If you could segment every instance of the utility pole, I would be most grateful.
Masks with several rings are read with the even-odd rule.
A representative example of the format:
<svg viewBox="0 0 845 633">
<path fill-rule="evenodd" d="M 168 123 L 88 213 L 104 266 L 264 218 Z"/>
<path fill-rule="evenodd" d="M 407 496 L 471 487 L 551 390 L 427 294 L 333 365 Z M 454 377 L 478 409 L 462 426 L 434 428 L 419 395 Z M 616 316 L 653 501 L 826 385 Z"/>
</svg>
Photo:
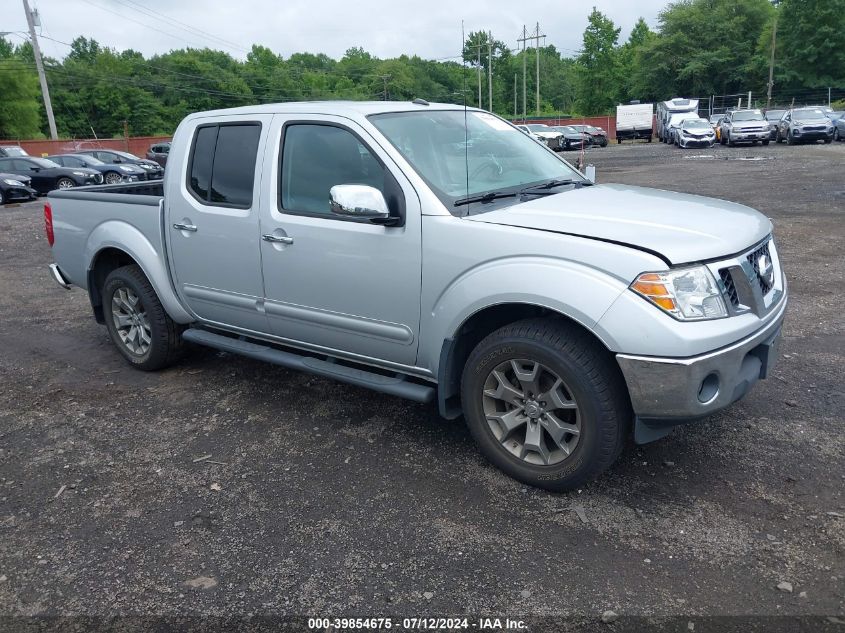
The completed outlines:
<svg viewBox="0 0 845 633">
<path fill-rule="evenodd" d="M 482 76 L 481 72 L 482 68 L 481 63 L 481 45 L 480 42 L 477 46 L 477 67 L 478 89 L 478 107 L 482 109 Z"/>
<path fill-rule="evenodd" d="M 539 117 L 541 113 L 540 92 L 540 39 L 541 37 L 545 39 L 546 35 L 540 33 L 539 21 L 536 24 L 534 39 L 536 40 L 535 48 L 536 52 L 536 108 L 537 116 Z"/>
<path fill-rule="evenodd" d="M 488 30 L 488 105 L 488 109 L 491 113 L 493 112 L 492 91 L 492 32 Z"/>
<path fill-rule="evenodd" d="M 523 52 L 522 56 L 523 66 L 522 72 L 523 82 L 523 86 L 522 93 L 523 97 L 522 118 L 524 124 L 527 112 L 526 95 L 527 91 L 526 84 L 526 73 L 527 41 L 528 39 L 526 26 L 524 24 L 523 29 L 523 34 L 522 38 L 518 38 L 517 42 L 522 42 L 523 46 Z"/>
<path fill-rule="evenodd" d="M 778 22 L 777 15 L 775 18 L 773 25 L 771 49 L 769 71 L 769 76 L 767 94 L 767 109 L 770 107 L 773 88 L 773 72 L 775 56 L 776 38 Z"/>
<path fill-rule="evenodd" d="M 39 77 L 45 108 L 52 140 L 57 140 L 58 136 L 46 77 L 44 71 L 40 49 L 35 30 L 35 25 L 33 15 L 29 7 L 28 0 L 23 0 L 26 17 L 31 39 L 36 66 Z"/>
<path fill-rule="evenodd" d="M 383 101 L 387 101 L 388 99 L 388 94 L 387 83 L 388 81 L 391 77 L 391 75 L 383 75 L 379 76 L 383 79 L 384 85 L 383 97 Z"/>
<path fill-rule="evenodd" d="M 514 73 L 514 120 L 518 119 L 517 118 L 517 93 L 518 95 L 517 86 L 517 73 Z"/>
</svg>

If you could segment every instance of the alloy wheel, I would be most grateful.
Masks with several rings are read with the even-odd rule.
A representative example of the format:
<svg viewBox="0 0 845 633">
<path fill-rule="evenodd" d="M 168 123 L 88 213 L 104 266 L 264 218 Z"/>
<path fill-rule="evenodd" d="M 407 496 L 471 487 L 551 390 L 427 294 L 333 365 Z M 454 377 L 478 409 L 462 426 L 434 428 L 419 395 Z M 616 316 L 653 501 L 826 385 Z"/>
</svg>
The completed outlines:
<svg viewBox="0 0 845 633">
<path fill-rule="evenodd" d="M 120 183 L 122 179 L 120 175 L 116 173 L 112 172 L 107 174 L 104 181 L 108 184 L 115 184 Z"/>
<path fill-rule="evenodd" d="M 138 355 L 143 355 L 149 350 L 152 338 L 149 320 L 137 294 L 131 289 L 125 286 L 117 289 L 112 297 L 112 317 L 115 329 L 120 339 L 127 349 Z"/>
<path fill-rule="evenodd" d="M 483 409 L 490 431 L 503 448 L 519 459 L 531 464 L 545 466 L 556 464 L 568 458 L 576 448 L 581 436 L 581 418 L 578 405 L 571 390 L 556 373 L 538 361 L 527 359 L 512 359 L 499 364 L 490 373 L 485 381 L 483 391 Z"/>
<path fill-rule="evenodd" d="M 58 179 L 57 186 L 60 189 L 68 189 L 74 187 L 74 182 L 67 178 Z"/>
</svg>

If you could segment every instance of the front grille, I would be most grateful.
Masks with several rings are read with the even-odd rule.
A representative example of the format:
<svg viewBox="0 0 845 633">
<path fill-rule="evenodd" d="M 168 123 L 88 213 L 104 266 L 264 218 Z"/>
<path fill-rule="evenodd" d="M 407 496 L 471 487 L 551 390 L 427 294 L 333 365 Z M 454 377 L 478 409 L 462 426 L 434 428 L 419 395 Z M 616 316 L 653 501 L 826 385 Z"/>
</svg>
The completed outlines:
<svg viewBox="0 0 845 633">
<path fill-rule="evenodd" d="M 763 255 L 770 261 L 769 242 L 766 242 L 747 255 L 747 259 L 754 271 L 756 279 L 764 296 L 772 289 L 772 284 L 767 283 L 765 279 L 761 276 L 761 272 L 759 266 L 759 260 Z"/>
<path fill-rule="evenodd" d="M 739 307 L 739 302 L 736 289 L 732 276 L 728 269 L 721 269 L 719 272 L 722 281 L 725 287 L 725 291 L 731 303 L 735 307 Z"/>
</svg>

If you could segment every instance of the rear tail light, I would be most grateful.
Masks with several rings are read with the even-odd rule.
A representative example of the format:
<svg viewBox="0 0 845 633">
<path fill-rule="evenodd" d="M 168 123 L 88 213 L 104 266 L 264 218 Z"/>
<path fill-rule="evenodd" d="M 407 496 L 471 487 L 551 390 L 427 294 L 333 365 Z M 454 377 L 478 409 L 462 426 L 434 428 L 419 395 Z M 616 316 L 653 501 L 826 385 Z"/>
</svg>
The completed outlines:
<svg viewBox="0 0 845 633">
<path fill-rule="evenodd" d="M 51 206 L 48 201 L 44 206 L 45 231 L 49 245 L 52 247 L 55 241 L 53 225 L 52 211 Z"/>
</svg>

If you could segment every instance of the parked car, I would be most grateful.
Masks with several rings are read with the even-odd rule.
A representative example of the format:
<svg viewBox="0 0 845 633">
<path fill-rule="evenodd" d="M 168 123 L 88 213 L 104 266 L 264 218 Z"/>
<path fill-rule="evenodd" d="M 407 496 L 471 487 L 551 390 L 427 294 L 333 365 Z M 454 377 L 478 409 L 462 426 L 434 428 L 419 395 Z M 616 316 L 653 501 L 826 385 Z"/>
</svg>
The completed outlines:
<svg viewBox="0 0 845 633">
<path fill-rule="evenodd" d="M 834 140 L 841 141 L 845 141 L 845 116 L 841 116 L 833 121 L 834 129 Z"/>
<path fill-rule="evenodd" d="M 608 144 L 608 136 L 606 131 L 602 128 L 597 127 L 590 125 L 581 124 L 577 125 L 568 126 L 579 132 L 589 134 L 591 145 L 606 147 Z"/>
<path fill-rule="evenodd" d="M 768 145 L 770 140 L 770 126 L 760 109 L 749 109 L 747 110 L 734 110 L 728 111 L 720 124 L 720 143 L 724 145 L 733 146 L 739 143 L 749 143 L 753 145 L 760 141 L 763 145 Z"/>
<path fill-rule="evenodd" d="M 575 488 L 610 466 L 631 434 L 640 443 L 660 438 L 675 424 L 708 415 L 743 397 L 754 383 L 772 373 L 788 293 L 768 218 L 748 207 L 725 201 L 635 187 L 593 184 L 568 164 L 491 113 L 444 104 L 386 102 L 274 104 L 194 114 L 181 122 L 172 141 L 175 162 L 161 181 L 51 193 L 45 209 L 45 227 L 55 260 L 50 272 L 62 287 L 78 286 L 88 291 L 95 318 L 105 325 L 119 353 L 135 368 L 152 371 L 174 363 L 188 341 L 423 402 L 436 399 L 444 417 L 465 419 L 482 452 L 502 470 L 528 484 L 558 490 Z M 452 149 L 464 141 L 464 156 Z"/>
<path fill-rule="evenodd" d="M 22 175 L 9 173 L 0 173 L 0 205 L 16 201 L 27 201 L 35 199 L 37 195 L 36 190 L 31 187 L 31 177 Z"/>
<path fill-rule="evenodd" d="M 18 146 L 0 146 L 0 157 L 24 157 L 29 155 L 22 147 Z"/>
<path fill-rule="evenodd" d="M 588 133 L 577 130 L 574 126 L 554 126 L 554 130 L 562 135 L 560 148 L 563 150 L 580 150 L 591 146 L 592 142 L 592 136 Z"/>
<path fill-rule="evenodd" d="M 798 143 L 811 142 L 822 140 L 826 143 L 830 143 L 834 136 L 834 124 L 826 115 L 823 109 L 812 107 L 790 109 L 785 112 L 778 125 L 777 142 L 785 141 L 790 145 Z"/>
<path fill-rule="evenodd" d="M 675 133 L 675 144 L 681 148 L 700 147 L 712 147 L 715 143 L 715 133 L 710 123 L 707 119 L 699 118 L 691 118 L 683 121 Z"/>
<path fill-rule="evenodd" d="M 102 173 L 105 184 L 114 184 L 122 182 L 133 182 L 146 179 L 146 172 L 140 167 L 130 164 L 107 164 L 92 156 L 84 154 L 63 154 L 46 157 L 62 166 L 74 168 L 82 167 L 92 169 Z"/>
<path fill-rule="evenodd" d="M 106 149 L 94 149 L 90 150 L 82 150 L 76 153 L 92 156 L 107 164 L 126 164 L 135 165 L 143 169 L 147 180 L 162 179 L 164 172 L 163 168 L 156 162 L 146 159 L 142 159 L 130 153 L 116 150 Z"/>
<path fill-rule="evenodd" d="M 774 110 L 767 110 L 764 115 L 769 125 L 770 130 L 769 139 L 770 141 L 777 140 L 777 135 L 778 123 L 786 111 L 781 109 Z"/>
<path fill-rule="evenodd" d="M 616 140 L 619 145 L 626 139 L 646 139 L 648 143 L 652 142 L 654 104 L 648 103 L 631 102 L 633 103 L 617 106 L 616 119 Z"/>
<path fill-rule="evenodd" d="M 664 143 L 676 144 L 676 135 L 682 123 L 686 120 L 699 118 L 696 113 L 686 112 L 678 112 L 680 113 L 671 114 L 664 124 L 663 135 Z"/>
<path fill-rule="evenodd" d="M 98 171 L 84 168 L 65 168 L 48 159 L 26 156 L 28 157 L 0 158 L 0 172 L 26 176 L 31 177 L 31 186 L 41 195 L 55 189 L 64 189 L 78 186 L 98 184 L 103 183 L 103 177 Z"/>
<path fill-rule="evenodd" d="M 517 129 L 518 129 L 531 138 L 542 145 L 546 146 L 545 140 L 530 130 L 527 125 L 523 124 L 518 124 L 520 125 L 516 125 Z"/>
<path fill-rule="evenodd" d="M 162 142 L 164 143 L 153 144 L 146 153 L 146 159 L 156 162 L 163 167 L 165 167 L 169 153 L 171 144 L 170 142 Z"/>
<path fill-rule="evenodd" d="M 558 151 L 564 148 L 564 142 L 563 135 L 555 129 L 545 124 L 527 124 L 527 128 L 535 135 L 541 139 L 551 149 Z"/>
</svg>

